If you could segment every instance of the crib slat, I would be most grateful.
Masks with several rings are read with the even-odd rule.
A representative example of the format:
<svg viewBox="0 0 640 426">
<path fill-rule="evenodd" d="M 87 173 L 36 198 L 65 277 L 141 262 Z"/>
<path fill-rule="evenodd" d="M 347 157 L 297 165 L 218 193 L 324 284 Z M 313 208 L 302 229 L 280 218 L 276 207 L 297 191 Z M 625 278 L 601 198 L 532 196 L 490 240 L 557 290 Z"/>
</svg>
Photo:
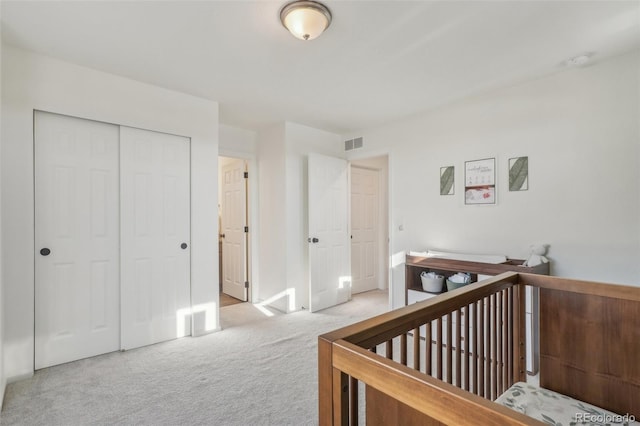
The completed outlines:
<svg viewBox="0 0 640 426">
<path fill-rule="evenodd" d="M 502 371 L 503 369 L 502 378 L 502 394 L 510 387 L 508 383 L 508 289 L 502 292 L 503 299 L 502 306 L 502 327 L 503 333 L 502 364 Z"/>
<path fill-rule="evenodd" d="M 495 293 L 491 295 L 491 304 L 493 315 L 492 321 L 493 321 L 491 341 L 491 366 L 493 367 L 491 373 L 491 399 L 492 401 L 498 397 L 498 329 L 498 304 L 496 301 L 496 296 Z"/>
<path fill-rule="evenodd" d="M 433 360 L 432 359 L 432 322 L 428 322 L 425 326 L 426 331 L 425 342 L 425 373 L 428 375 L 432 375 L 432 369 L 433 371 L 432 364 Z"/>
<path fill-rule="evenodd" d="M 473 307 L 473 371 L 473 392 L 477 395 L 481 395 L 478 391 L 478 354 L 480 353 L 479 344 L 479 340 L 480 327 L 478 327 L 478 302 L 476 302 L 472 305 Z"/>
<path fill-rule="evenodd" d="M 476 393 L 480 396 L 484 396 L 484 379 L 485 375 L 484 366 L 484 301 L 480 300 L 478 303 L 478 310 L 479 314 L 478 319 L 477 338 L 478 344 L 477 348 L 478 382 L 478 389 Z"/>
<path fill-rule="evenodd" d="M 453 358 L 452 360 L 453 342 L 453 338 L 452 334 L 453 326 L 452 321 L 453 317 L 451 313 L 447 313 L 447 349 L 446 354 L 447 354 L 445 367 L 447 376 L 446 382 L 452 384 L 453 380 L 452 371 Z"/>
<path fill-rule="evenodd" d="M 502 328 L 503 323 L 502 320 L 502 292 L 496 293 L 496 299 L 497 307 L 496 305 L 497 326 L 496 331 L 497 335 L 496 346 L 497 349 L 496 354 L 496 367 L 497 371 L 496 380 L 496 398 L 503 393 L 502 386 L 502 346 L 503 348 L 502 339 L 503 339 Z"/>
<path fill-rule="evenodd" d="M 349 425 L 358 426 L 358 380 L 353 377 L 349 377 L 349 384 L 350 396 L 349 394 L 350 402 L 350 421 Z"/>
<path fill-rule="evenodd" d="M 485 327 L 485 356 L 484 360 L 485 368 L 485 398 L 490 399 L 491 397 L 491 338 L 491 307 L 490 300 L 487 296 L 485 299 L 486 307 L 486 316 L 484 325 Z"/>
<path fill-rule="evenodd" d="M 419 371 L 420 369 L 420 329 L 421 328 L 417 327 L 413 330 L 413 357 L 414 369 Z"/>
<path fill-rule="evenodd" d="M 403 333 L 400 337 L 400 363 L 406 366 L 407 364 L 407 334 Z"/>
<path fill-rule="evenodd" d="M 387 359 L 393 359 L 393 339 L 391 339 L 386 342 L 385 353 Z"/>
<path fill-rule="evenodd" d="M 526 339 L 525 318 L 525 287 L 523 284 L 519 284 L 514 287 L 515 294 L 514 311 L 514 333 L 518 340 L 514 342 L 515 359 L 514 372 L 517 381 L 526 381 L 526 375 L 525 342 Z"/>
<path fill-rule="evenodd" d="M 508 349 L 508 360 L 507 371 L 509 379 L 509 385 L 512 385 L 514 382 L 513 369 L 514 358 L 513 347 L 513 317 L 514 295 L 514 291 L 513 286 L 507 289 L 509 294 L 508 299 L 509 306 L 508 307 L 508 343 L 507 341 Z"/>
<path fill-rule="evenodd" d="M 456 383 L 455 383 L 457 387 L 461 387 L 462 379 L 461 365 L 462 347 L 462 322 L 463 318 L 462 313 L 462 309 L 457 310 L 456 332 L 455 361 Z"/>
<path fill-rule="evenodd" d="M 465 331 L 464 354 L 464 361 L 465 359 L 464 367 L 465 371 L 464 382 L 464 389 L 469 392 L 470 378 L 470 347 L 471 333 L 470 322 L 472 313 L 470 312 L 471 305 L 467 305 L 465 308 Z"/>
<path fill-rule="evenodd" d="M 442 342 L 443 344 L 442 337 L 443 339 L 442 332 L 442 316 L 436 320 L 437 327 L 436 348 L 436 378 L 442 381 L 442 371 L 443 373 L 442 364 Z"/>
</svg>

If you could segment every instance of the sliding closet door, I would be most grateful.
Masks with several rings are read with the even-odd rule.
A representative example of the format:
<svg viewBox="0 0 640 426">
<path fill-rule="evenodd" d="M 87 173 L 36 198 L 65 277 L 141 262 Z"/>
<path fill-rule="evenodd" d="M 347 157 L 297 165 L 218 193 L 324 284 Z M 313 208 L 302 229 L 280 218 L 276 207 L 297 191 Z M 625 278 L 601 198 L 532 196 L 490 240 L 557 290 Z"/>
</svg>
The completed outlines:
<svg viewBox="0 0 640 426">
<path fill-rule="evenodd" d="M 190 302 L 190 142 L 188 138 L 125 127 L 120 127 L 121 171 L 121 268 L 122 349 L 129 349 L 188 335 L 191 331 Z"/>
<path fill-rule="evenodd" d="M 34 129 L 35 177 L 35 369 L 42 368 L 104 353 L 118 350 L 120 345 L 119 243 L 118 174 L 118 126 L 43 112 L 36 112 Z"/>
</svg>

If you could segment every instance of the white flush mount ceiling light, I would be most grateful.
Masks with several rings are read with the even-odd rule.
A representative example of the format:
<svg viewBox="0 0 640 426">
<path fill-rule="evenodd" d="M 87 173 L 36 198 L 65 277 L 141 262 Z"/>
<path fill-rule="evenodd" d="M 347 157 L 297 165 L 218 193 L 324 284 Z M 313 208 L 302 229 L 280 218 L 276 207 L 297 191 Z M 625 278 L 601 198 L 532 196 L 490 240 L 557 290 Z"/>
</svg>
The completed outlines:
<svg viewBox="0 0 640 426">
<path fill-rule="evenodd" d="M 304 40 L 311 40 L 316 38 L 324 32 L 330 25 L 332 18 L 330 10 L 324 5 L 315 1 L 295 1 L 284 6 L 280 13 L 280 19 L 284 27 L 288 29 L 295 37 Z"/>
</svg>

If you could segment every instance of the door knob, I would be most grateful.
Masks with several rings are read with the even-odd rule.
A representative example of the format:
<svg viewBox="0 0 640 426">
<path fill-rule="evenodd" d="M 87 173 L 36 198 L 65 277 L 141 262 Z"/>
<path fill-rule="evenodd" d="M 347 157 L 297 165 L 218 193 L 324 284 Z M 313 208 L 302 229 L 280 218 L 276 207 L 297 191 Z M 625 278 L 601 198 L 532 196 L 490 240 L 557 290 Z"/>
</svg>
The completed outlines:
<svg viewBox="0 0 640 426">
<path fill-rule="evenodd" d="M 184 242 L 179 246 L 183 249 L 186 249 L 188 247 L 187 243 L 184 243 Z"/>
<path fill-rule="evenodd" d="M 319 241 L 319 239 L 315 237 L 311 238 L 308 238 L 308 242 L 314 243 L 318 243 Z"/>
<path fill-rule="evenodd" d="M 48 248 L 43 248 L 40 250 L 40 254 L 43 256 L 48 256 L 51 252 L 52 251 Z"/>
</svg>

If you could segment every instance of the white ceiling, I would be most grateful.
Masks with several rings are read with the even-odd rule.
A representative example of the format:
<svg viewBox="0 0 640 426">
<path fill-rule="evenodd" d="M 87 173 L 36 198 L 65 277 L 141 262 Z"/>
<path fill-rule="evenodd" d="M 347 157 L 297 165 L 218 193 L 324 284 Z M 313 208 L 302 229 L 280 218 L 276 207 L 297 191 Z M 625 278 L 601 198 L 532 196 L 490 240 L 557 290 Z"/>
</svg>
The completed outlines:
<svg viewBox="0 0 640 426">
<path fill-rule="evenodd" d="M 10 1 L 2 0 L 1 11 L 3 42 L 111 73 L 218 101 L 221 123 L 255 130 L 272 123 L 288 120 L 339 133 L 372 127 L 488 90 L 533 79 L 563 70 L 566 58 L 591 52 L 594 61 L 640 48 L 640 2 L 636 1 L 324 1 L 335 17 L 331 26 L 321 37 L 308 43 L 294 38 L 281 25 L 277 14 L 286 1 Z"/>
</svg>

